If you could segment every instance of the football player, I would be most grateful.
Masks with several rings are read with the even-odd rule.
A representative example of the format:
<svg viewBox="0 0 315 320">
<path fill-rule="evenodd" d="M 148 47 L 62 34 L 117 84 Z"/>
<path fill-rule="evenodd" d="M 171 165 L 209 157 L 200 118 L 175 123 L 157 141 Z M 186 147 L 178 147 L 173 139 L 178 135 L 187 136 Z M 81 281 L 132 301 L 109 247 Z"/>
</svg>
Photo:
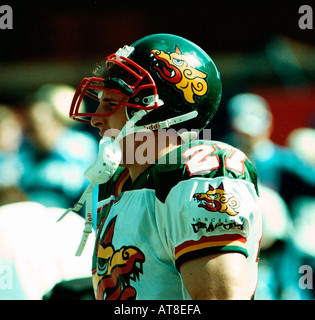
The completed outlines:
<svg viewBox="0 0 315 320">
<path fill-rule="evenodd" d="M 79 210 L 95 185 L 99 183 L 99 199 L 97 211 L 97 237 L 92 263 L 93 284 L 96 299 L 249 299 L 253 297 L 257 282 L 257 271 L 258 253 L 261 236 L 261 219 L 257 204 L 258 195 L 256 170 L 244 153 L 222 142 L 196 139 L 198 132 L 206 127 L 218 108 L 221 97 L 221 84 L 220 75 L 214 63 L 207 53 L 189 40 L 171 34 L 153 34 L 145 37 L 128 46 L 124 46 L 98 66 L 93 77 L 83 79 L 76 92 L 71 107 L 70 116 L 75 120 L 89 123 L 99 130 L 101 137 L 99 155 L 96 161 L 85 173 L 91 184 L 76 205 L 68 210 Z M 87 201 L 86 227 L 77 254 L 82 251 L 92 227 L 91 204 Z M 81 110 L 80 105 L 85 96 L 93 98 L 97 102 L 94 111 Z"/>
</svg>

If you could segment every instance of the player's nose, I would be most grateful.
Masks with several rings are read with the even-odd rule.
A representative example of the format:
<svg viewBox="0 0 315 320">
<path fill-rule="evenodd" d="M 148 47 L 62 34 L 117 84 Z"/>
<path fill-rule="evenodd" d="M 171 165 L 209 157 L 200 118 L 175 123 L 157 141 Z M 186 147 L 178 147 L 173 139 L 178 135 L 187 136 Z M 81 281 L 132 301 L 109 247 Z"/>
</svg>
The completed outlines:
<svg viewBox="0 0 315 320">
<path fill-rule="evenodd" d="M 95 114 L 95 115 L 91 117 L 90 123 L 93 127 L 98 128 L 101 130 L 105 127 L 106 121 L 105 117 L 98 116 L 99 113 L 101 113 L 100 106 L 99 104 L 97 111 L 96 109 Z"/>
</svg>

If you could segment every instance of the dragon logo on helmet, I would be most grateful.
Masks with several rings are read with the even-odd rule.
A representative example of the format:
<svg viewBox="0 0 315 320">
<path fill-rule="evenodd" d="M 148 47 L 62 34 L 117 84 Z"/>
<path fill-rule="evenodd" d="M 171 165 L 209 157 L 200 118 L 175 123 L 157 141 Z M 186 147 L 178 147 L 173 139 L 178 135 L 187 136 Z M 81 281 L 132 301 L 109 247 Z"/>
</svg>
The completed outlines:
<svg viewBox="0 0 315 320">
<path fill-rule="evenodd" d="M 208 85 L 206 80 L 207 74 L 196 69 L 197 59 L 194 54 L 186 55 L 182 54 L 177 45 L 175 51 L 169 53 L 155 49 L 150 51 L 150 57 L 152 61 L 152 68 L 158 71 L 159 76 L 164 80 L 174 85 L 179 90 L 182 92 L 186 101 L 191 104 L 196 104 L 195 96 L 203 96 L 207 93 Z"/>
</svg>

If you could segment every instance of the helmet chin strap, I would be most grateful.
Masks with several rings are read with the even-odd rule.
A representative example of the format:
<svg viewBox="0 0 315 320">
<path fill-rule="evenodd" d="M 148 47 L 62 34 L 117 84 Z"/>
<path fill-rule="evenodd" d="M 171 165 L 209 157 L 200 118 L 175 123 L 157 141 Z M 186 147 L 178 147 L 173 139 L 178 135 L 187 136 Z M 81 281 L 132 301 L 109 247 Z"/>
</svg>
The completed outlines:
<svg viewBox="0 0 315 320">
<path fill-rule="evenodd" d="M 125 125 L 115 140 L 109 137 L 103 137 L 99 143 L 99 151 L 95 161 L 84 173 L 87 180 L 91 182 L 83 193 L 78 202 L 72 207 L 67 209 L 57 221 L 58 222 L 62 220 L 70 211 L 79 212 L 86 202 L 85 211 L 85 225 L 80 243 L 75 255 L 80 256 L 85 248 L 89 235 L 92 231 L 93 225 L 92 221 L 93 205 L 93 190 L 96 185 L 107 182 L 113 175 L 116 171 L 121 161 L 122 154 L 119 142 L 120 140 L 130 133 L 136 122 L 140 120 L 148 111 L 143 110 L 139 110 Z"/>
<path fill-rule="evenodd" d="M 90 183 L 76 204 L 72 207 L 67 209 L 57 221 L 57 222 L 63 219 L 71 211 L 77 212 L 81 210 L 85 203 L 85 226 L 79 246 L 75 254 L 77 256 L 81 255 L 87 242 L 89 234 L 92 232 L 93 225 L 92 221 L 93 203 L 93 197 L 92 195 L 94 187 L 98 184 L 102 184 L 108 181 L 115 173 L 121 161 L 122 155 L 119 141 L 130 134 L 140 132 L 147 132 L 160 129 L 168 128 L 172 125 L 187 121 L 197 116 L 199 112 L 195 111 L 169 119 L 141 126 L 135 126 L 136 122 L 142 119 L 149 111 L 141 109 L 135 113 L 131 119 L 124 126 L 115 140 L 109 137 L 103 137 L 99 143 L 99 151 L 95 161 L 84 173 L 86 178 Z"/>
</svg>

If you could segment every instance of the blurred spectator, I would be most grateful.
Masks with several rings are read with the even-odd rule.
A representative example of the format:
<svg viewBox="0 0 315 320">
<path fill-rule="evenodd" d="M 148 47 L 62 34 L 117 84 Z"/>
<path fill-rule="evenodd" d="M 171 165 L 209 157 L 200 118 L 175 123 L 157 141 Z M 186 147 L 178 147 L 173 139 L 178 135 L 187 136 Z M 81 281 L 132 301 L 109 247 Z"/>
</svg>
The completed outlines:
<svg viewBox="0 0 315 320">
<path fill-rule="evenodd" d="M 234 96 L 227 104 L 227 110 L 231 123 L 232 131 L 226 139 L 232 144 L 244 151 L 256 166 L 260 183 L 260 197 L 263 221 L 263 235 L 261 247 L 259 270 L 259 280 L 255 299 L 313 299 L 312 293 L 308 290 L 299 288 L 299 269 L 302 265 L 312 261 L 310 252 L 301 249 L 301 243 L 309 242 L 308 249 L 311 243 L 305 238 L 307 234 L 314 234 L 315 225 L 311 226 L 306 222 L 310 219 L 301 218 L 301 213 L 293 207 L 301 209 L 301 202 L 297 203 L 298 199 L 310 204 L 305 197 L 311 195 L 315 186 L 315 164 L 310 161 L 314 142 L 308 131 L 307 135 L 299 130 L 292 135 L 288 147 L 283 147 L 276 144 L 270 139 L 273 125 L 273 116 L 266 100 L 255 94 L 245 93 Z M 304 224 L 308 224 L 308 232 L 305 231 Z M 304 207 L 304 212 L 309 212 L 309 210 Z"/>
<path fill-rule="evenodd" d="M 298 176 L 293 177 L 285 175 L 284 178 L 284 188 L 286 200 L 289 203 L 294 217 L 299 216 L 299 207 L 304 207 L 308 203 L 311 207 L 315 202 L 315 180 L 314 183 L 310 185 Z M 288 146 L 301 158 L 303 159 L 305 163 L 308 163 L 315 168 L 315 129 L 311 128 L 299 128 L 292 131 L 289 135 L 287 141 Z M 296 171 L 298 171 L 301 169 L 297 166 Z M 311 170 L 309 174 L 313 177 Z M 297 192 L 298 190 L 302 190 L 302 192 Z"/>
<path fill-rule="evenodd" d="M 313 271 L 313 289 L 311 290 L 314 300 L 315 298 L 315 290 L 314 286 L 315 280 L 315 205 L 315 192 L 306 186 L 301 184 L 300 188 L 303 188 L 304 192 L 292 200 L 291 205 L 294 218 L 294 223 L 296 230 L 294 237 L 295 242 L 300 251 L 304 253 L 303 265 L 307 265 L 311 267 Z M 306 161 L 311 162 L 315 167 L 315 129 L 311 128 L 298 128 L 290 133 L 287 143 L 289 147 L 290 147 Z"/>
<path fill-rule="evenodd" d="M 259 300 L 308 300 L 313 298 L 309 291 L 299 287 L 299 278 L 302 276 L 299 273 L 299 267 L 305 263 L 305 254 L 301 252 L 295 242 L 296 234 L 295 224 L 293 224 L 291 218 L 287 205 L 278 193 L 271 189 L 261 185 L 259 186 L 260 194 L 260 201 L 262 213 L 263 225 L 263 235 L 261 243 L 259 271 L 258 269 L 259 278 L 255 298 Z"/>
<path fill-rule="evenodd" d="M 315 220 L 315 198 L 306 197 L 304 198 L 301 197 L 295 201 L 292 206 L 295 211 L 294 225 L 296 230 L 294 236 L 294 240 L 296 245 L 303 254 L 303 260 L 301 265 L 305 265 L 310 266 L 313 273 L 312 284 L 312 288 L 304 290 L 310 291 L 310 294 L 312 294 L 312 299 L 315 299 L 315 286 L 314 288 L 315 280 Z"/>
<path fill-rule="evenodd" d="M 311 163 L 315 166 L 315 129 L 306 127 L 304 128 L 299 128 L 292 131 L 289 135 L 287 139 L 287 144 L 295 153 L 300 155 L 302 158 Z"/>
<path fill-rule="evenodd" d="M 283 147 L 276 144 L 269 139 L 272 131 L 273 119 L 268 103 L 261 97 L 255 94 L 247 93 L 235 95 L 228 103 L 227 109 L 231 122 L 232 130 L 231 134 L 226 138 L 228 142 L 244 151 L 251 160 L 255 163 L 261 183 L 278 191 L 287 203 L 300 193 L 304 193 L 304 189 L 294 188 L 294 182 L 298 179 L 313 190 L 315 186 L 315 166 L 301 157 L 288 147 Z"/>
<path fill-rule="evenodd" d="M 19 152 L 22 139 L 22 126 L 13 108 L 9 106 L 4 105 L 0 105 L 0 177 L 1 175 L 0 183 L 0 187 L 7 186 L 18 186 L 24 169 L 22 160 Z"/>
<path fill-rule="evenodd" d="M 84 171 L 92 164 L 96 157 L 97 153 L 97 143 L 95 138 L 90 134 L 86 132 L 77 130 L 70 125 L 74 125 L 74 121 L 70 120 L 68 116 L 68 112 L 74 93 L 74 89 L 64 85 L 55 85 L 49 84 L 41 87 L 36 93 L 34 98 L 26 110 L 27 114 L 27 135 L 22 148 L 25 166 L 25 173 L 22 180 L 22 187 L 28 194 L 31 200 L 42 204 L 46 206 L 71 207 L 77 201 L 87 184 L 87 182 L 84 176 Z"/>
<path fill-rule="evenodd" d="M 0 300 L 40 300 L 57 284 L 66 280 L 70 280 L 81 288 L 84 283 L 85 298 L 93 298 L 93 293 L 91 275 L 91 259 L 94 243 L 92 234 L 83 253 L 80 257 L 76 257 L 75 253 L 81 238 L 84 223 L 84 219 L 75 213 L 68 214 L 61 224 L 56 222 L 66 209 L 60 208 L 47 208 L 40 204 L 28 201 L 26 196 L 16 187 L 0 188 L 0 200 L 6 202 L 9 190 L 10 198 L 14 203 L 4 205 L 0 201 Z M 72 296 L 69 290 L 70 295 L 66 299 L 76 299 L 78 294 Z M 88 287 L 89 291 L 85 292 Z"/>
</svg>

